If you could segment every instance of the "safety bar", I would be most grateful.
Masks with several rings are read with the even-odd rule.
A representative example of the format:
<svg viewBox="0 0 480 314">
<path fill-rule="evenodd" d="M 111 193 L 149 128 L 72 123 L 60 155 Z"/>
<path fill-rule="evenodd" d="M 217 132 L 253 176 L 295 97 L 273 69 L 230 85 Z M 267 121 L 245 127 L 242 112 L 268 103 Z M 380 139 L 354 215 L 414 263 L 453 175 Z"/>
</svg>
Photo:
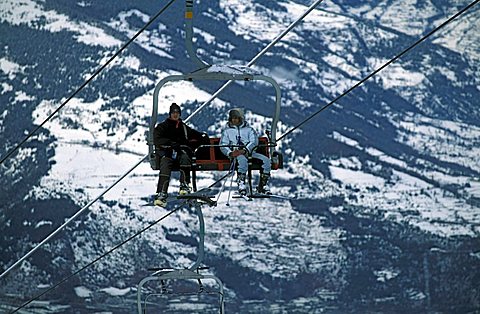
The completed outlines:
<svg viewBox="0 0 480 314">
<path fill-rule="evenodd" d="M 147 277 L 141 280 L 138 286 L 137 295 L 137 306 L 138 314 L 144 314 L 146 311 L 146 303 L 144 308 L 142 308 L 142 288 L 147 282 L 155 280 L 159 281 L 168 280 L 173 280 L 180 279 L 184 280 L 193 279 L 199 280 L 206 279 L 212 279 L 218 284 L 219 288 L 219 295 L 220 313 L 223 314 L 224 312 L 224 291 L 223 284 L 219 278 L 213 275 L 203 275 L 188 269 L 183 269 L 179 270 L 174 270 L 162 272 L 160 275 L 156 275 Z"/>
</svg>

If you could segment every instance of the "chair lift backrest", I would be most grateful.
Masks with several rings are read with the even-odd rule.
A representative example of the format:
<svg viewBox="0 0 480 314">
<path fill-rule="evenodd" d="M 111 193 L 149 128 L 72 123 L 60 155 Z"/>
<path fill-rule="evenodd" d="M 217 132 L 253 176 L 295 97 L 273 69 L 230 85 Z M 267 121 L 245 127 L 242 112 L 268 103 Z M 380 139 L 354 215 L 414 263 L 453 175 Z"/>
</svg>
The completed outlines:
<svg viewBox="0 0 480 314">
<path fill-rule="evenodd" d="M 191 168 L 196 171 L 225 171 L 230 169 L 231 160 L 221 152 L 219 145 L 220 139 L 218 138 L 210 138 L 210 147 L 203 147 L 198 150 L 197 151 Z M 267 137 L 259 137 L 259 145 L 255 151 L 266 156 L 271 158 L 270 153 L 268 139 Z M 260 170 L 261 168 L 260 160 L 252 159 L 251 170 Z M 275 169 L 283 168 L 283 164 L 278 161 L 272 164 L 272 169 L 277 170 Z"/>
</svg>

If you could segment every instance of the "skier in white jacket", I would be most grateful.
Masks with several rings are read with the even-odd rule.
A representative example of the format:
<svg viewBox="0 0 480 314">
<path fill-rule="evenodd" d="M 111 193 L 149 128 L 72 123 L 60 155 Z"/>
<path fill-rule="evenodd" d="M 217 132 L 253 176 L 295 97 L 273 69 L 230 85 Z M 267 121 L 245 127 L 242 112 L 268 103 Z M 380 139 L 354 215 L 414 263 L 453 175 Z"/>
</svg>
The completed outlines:
<svg viewBox="0 0 480 314">
<path fill-rule="evenodd" d="M 258 136 L 254 129 L 248 125 L 244 118 L 244 114 L 241 108 L 236 108 L 229 111 L 229 117 L 227 127 L 222 133 L 220 141 L 220 145 L 228 145 L 225 147 L 220 147 L 222 153 L 231 158 L 236 158 L 238 164 L 237 177 L 237 181 L 239 193 L 243 195 L 247 195 L 247 190 L 245 182 L 248 169 L 248 154 L 251 153 L 251 156 L 262 161 L 262 170 L 257 188 L 257 192 L 267 194 L 270 192 L 267 184 L 270 177 L 271 163 L 270 159 L 264 155 L 253 151 L 258 144 Z"/>
</svg>

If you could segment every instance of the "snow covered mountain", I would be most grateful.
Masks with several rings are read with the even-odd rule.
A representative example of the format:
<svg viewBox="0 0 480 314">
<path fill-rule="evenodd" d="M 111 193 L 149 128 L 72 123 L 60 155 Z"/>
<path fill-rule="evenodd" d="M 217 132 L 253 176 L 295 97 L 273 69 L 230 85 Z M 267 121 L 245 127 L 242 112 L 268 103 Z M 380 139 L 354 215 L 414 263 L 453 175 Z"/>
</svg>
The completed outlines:
<svg viewBox="0 0 480 314">
<path fill-rule="evenodd" d="M 206 223 L 205 266 L 225 283 L 226 312 L 244 313 L 447 312 L 474 312 L 480 309 L 479 271 L 480 261 L 480 64 L 479 5 L 474 6 L 440 31 L 278 143 L 285 158 L 285 168 L 274 173 L 273 191 L 292 199 L 231 200 L 229 206 L 224 192 L 217 207 L 204 209 Z M 155 84 L 165 76 L 196 70 L 186 53 L 184 42 L 184 1 L 177 1 L 22 147 L 0 166 L 0 264 L 5 270 L 72 215 L 105 190 L 147 153 L 146 139 Z M 66 100 L 82 84 L 167 3 L 140 0 L 134 3 L 110 1 L 3 0 L 0 4 L 0 156 L 4 155 Z M 275 78 L 283 89 L 280 137 L 464 7 L 469 1 L 335 1 L 325 1 L 252 67 Z M 157 174 L 144 162 L 99 201 L 0 282 L 0 310 L 11 311 L 168 213 L 145 205 L 155 190 Z M 37 313 L 89 313 L 94 312 L 131 313 L 136 310 L 136 286 L 150 267 L 187 267 L 195 261 L 198 229 L 195 213 L 185 207 L 27 307 Z M 209 63 L 244 65 L 308 8 L 311 0 L 195 1 L 195 45 L 201 58 Z M 272 89 L 262 84 L 245 82 L 233 84 L 188 123 L 218 137 L 230 108 L 239 106 L 247 109 L 247 119 L 263 134 L 273 114 Z M 182 105 L 185 118 L 224 83 L 182 82 L 162 88 L 160 106 L 162 120 L 172 100 Z M 185 297 L 150 307 L 167 312 L 215 312 L 215 298 L 205 298 L 193 306 Z M 200 173 L 199 186 L 207 186 L 219 177 L 220 173 Z M 178 189 L 178 181 L 172 180 L 171 191 Z"/>
</svg>

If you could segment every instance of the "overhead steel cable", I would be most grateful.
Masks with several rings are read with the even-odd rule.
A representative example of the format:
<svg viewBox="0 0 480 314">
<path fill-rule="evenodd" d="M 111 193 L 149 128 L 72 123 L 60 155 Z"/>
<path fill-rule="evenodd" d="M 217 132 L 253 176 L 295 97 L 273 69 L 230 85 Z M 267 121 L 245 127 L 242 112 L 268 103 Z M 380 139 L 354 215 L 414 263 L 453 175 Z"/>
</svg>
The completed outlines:
<svg viewBox="0 0 480 314">
<path fill-rule="evenodd" d="M 476 0 L 471 3 L 449 18 L 444 22 L 425 35 L 410 46 L 375 70 L 344 92 L 335 98 L 299 124 L 276 139 L 276 141 L 279 141 L 312 119 L 317 115 L 332 105 L 355 89 L 374 76 L 391 64 L 396 61 L 415 47 L 427 39 L 432 35 L 444 27 L 455 19 L 478 3 L 480 0 Z"/>
<path fill-rule="evenodd" d="M 34 301 L 38 299 L 49 292 L 53 290 L 64 283 L 84 270 L 88 268 L 96 263 L 125 244 L 132 240 L 141 234 L 154 226 L 164 219 L 176 212 L 180 208 L 188 201 L 184 201 L 179 204 L 173 209 L 169 212 L 151 224 L 144 228 L 139 231 L 122 242 L 118 244 L 103 254 L 93 260 L 73 273 L 69 275 L 51 287 L 39 294 L 29 300 L 13 311 L 12 313 L 18 312 L 20 309 L 24 308 L 29 304 Z"/>
<path fill-rule="evenodd" d="M 250 67 L 255 64 L 258 59 L 263 56 L 266 52 L 283 38 L 287 34 L 298 24 L 320 4 L 324 0 L 316 0 L 311 6 L 307 8 L 304 13 L 289 25 L 285 30 L 272 40 L 272 42 L 259 52 L 252 60 L 248 62 L 246 66 Z M 218 97 L 218 95 L 230 85 L 234 81 L 230 80 L 223 85 L 205 102 L 191 114 L 189 118 L 193 117 L 195 115 L 202 109 L 211 102 Z"/>
<path fill-rule="evenodd" d="M 133 235 L 129 237 L 109 250 L 93 260 L 73 273 L 69 275 L 51 287 L 41 293 L 30 299 L 30 300 L 23 304 L 11 313 L 14 313 L 21 309 L 25 307 L 32 302 L 36 300 L 64 283 L 81 272 L 90 267 L 99 261 L 119 248 L 132 240 L 148 230 L 183 207 L 188 201 L 187 199 L 176 206 L 169 212 L 157 220 L 146 227 L 138 231 Z M 207 189 L 211 188 L 231 174 L 231 172 L 224 175 L 211 184 Z"/>
<path fill-rule="evenodd" d="M 318 114 L 343 97 L 388 66 L 395 61 L 436 32 L 448 24 L 456 18 L 478 3 L 480 0 L 475 0 L 446 21 L 410 46 L 399 54 L 371 73 L 345 92 L 338 96 L 336 98 L 298 125 L 282 135 L 276 140 L 279 141 L 295 130 L 306 123 Z M 128 242 L 149 229 L 176 211 L 181 207 L 181 203 L 173 210 L 152 224 L 141 230 L 135 234 L 91 262 L 55 285 L 24 304 L 11 313 L 14 313 L 57 287 L 67 281 L 72 277 L 94 264 L 104 257 L 111 253 Z M 140 161 L 118 180 L 103 193 L 104 194 L 110 190 L 115 185 L 124 178 L 144 160 L 149 156 L 145 155 Z M 208 102 L 210 102 L 231 82 L 229 82 L 222 86 L 217 92 Z M 187 120 L 199 111 L 202 108 L 199 108 L 187 118 Z M 1 274 L 0 278 L 7 273 L 7 271 Z M 319 0 L 317 4 L 324 0 Z M 259 58 L 254 58 L 252 61 L 256 60 Z M 224 178 L 223 176 L 220 180 Z M 265 53 L 266 51 L 261 52 Z"/>
<path fill-rule="evenodd" d="M 43 240 L 39 243 L 35 245 L 35 247 L 22 257 L 13 264 L 0 275 L 0 279 L 4 277 L 12 270 L 19 265 L 25 260 L 29 257 L 42 246 L 53 238 L 57 234 L 73 221 L 85 211 L 92 205 L 101 198 L 117 184 L 121 181 L 127 176 L 146 159 L 147 155 L 140 160 L 111 185 L 86 205 L 79 210 L 71 217 L 62 224 L 62 225 L 52 232 Z"/>
<path fill-rule="evenodd" d="M 72 99 L 86 86 L 102 71 L 119 55 L 144 31 L 169 7 L 177 0 L 171 0 L 154 16 L 129 40 L 108 60 L 101 66 L 78 88 L 56 109 L 40 124 L 32 131 L 19 143 L 4 156 L 0 161 L 0 165 L 7 159 L 25 143 L 40 129 L 52 118 Z"/>
<path fill-rule="evenodd" d="M 81 209 L 74 215 L 37 245 L 24 256 L 17 261 L 0 275 L 0 279 L 4 277 L 12 270 L 37 250 L 76 218 L 97 201 L 117 184 L 122 180 L 144 161 L 148 158 L 149 154 L 145 154 L 138 162 L 98 196 Z M 280 40 L 309 13 L 314 9 L 316 5 L 320 4 L 324 0 L 317 0 L 314 4 L 307 9 L 303 15 L 292 23 L 268 45 L 249 62 L 249 67 L 258 60 L 259 56 L 263 56 L 273 45 L 272 43 L 276 43 Z M 205 103 L 184 120 L 186 122 L 207 104 L 213 100 L 228 84 L 227 83 L 220 89 Z"/>
</svg>

